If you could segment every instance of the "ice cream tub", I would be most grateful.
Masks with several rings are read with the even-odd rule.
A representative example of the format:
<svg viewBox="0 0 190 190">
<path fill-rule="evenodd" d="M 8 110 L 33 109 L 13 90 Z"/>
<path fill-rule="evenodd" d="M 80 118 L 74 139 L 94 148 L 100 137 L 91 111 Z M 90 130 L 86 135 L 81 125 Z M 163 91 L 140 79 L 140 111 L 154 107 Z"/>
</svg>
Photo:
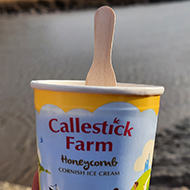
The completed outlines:
<svg viewBox="0 0 190 190">
<path fill-rule="evenodd" d="M 149 189 L 150 178 L 158 116 L 160 104 L 160 97 L 164 90 L 163 86 L 118 83 L 116 87 L 89 86 L 85 86 L 85 81 L 38 80 L 31 82 L 31 86 L 34 90 L 34 99 L 36 114 L 36 132 L 40 189 L 45 190 L 49 189 L 53 190 L 145 190 Z"/>
</svg>

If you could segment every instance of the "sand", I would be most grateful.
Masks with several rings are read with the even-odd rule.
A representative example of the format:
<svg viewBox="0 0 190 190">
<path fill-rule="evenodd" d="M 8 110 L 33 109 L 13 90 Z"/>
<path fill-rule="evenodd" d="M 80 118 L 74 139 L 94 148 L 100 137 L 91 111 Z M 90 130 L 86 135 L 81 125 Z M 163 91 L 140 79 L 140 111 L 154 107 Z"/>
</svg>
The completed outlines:
<svg viewBox="0 0 190 190">
<path fill-rule="evenodd" d="M 35 136 L 35 122 L 33 100 L 33 91 L 28 84 L 33 79 L 79 79 L 84 80 L 92 61 L 93 55 L 93 18 L 95 9 L 90 10 L 62 12 L 40 15 L 36 14 L 3 15 L 0 16 L 0 82 L 0 148 L 1 152 L 0 161 L 0 180 L 23 185 L 31 186 L 32 182 L 33 176 L 37 168 L 37 162 Z M 190 170 L 189 166 L 190 160 L 190 148 L 189 144 L 190 130 L 190 121 L 188 120 L 190 113 L 190 69 L 189 65 L 190 55 L 189 51 L 190 43 L 190 26 L 189 22 L 190 14 L 189 8 L 190 2 L 180 2 L 150 5 L 123 7 L 114 7 L 117 17 L 114 46 L 113 49 L 113 63 L 117 77 L 118 82 L 146 83 L 151 84 L 162 85 L 166 87 L 166 91 L 162 98 L 161 108 L 158 127 L 157 138 L 152 177 L 152 189 L 176 188 L 181 187 L 185 188 L 190 188 Z"/>
</svg>

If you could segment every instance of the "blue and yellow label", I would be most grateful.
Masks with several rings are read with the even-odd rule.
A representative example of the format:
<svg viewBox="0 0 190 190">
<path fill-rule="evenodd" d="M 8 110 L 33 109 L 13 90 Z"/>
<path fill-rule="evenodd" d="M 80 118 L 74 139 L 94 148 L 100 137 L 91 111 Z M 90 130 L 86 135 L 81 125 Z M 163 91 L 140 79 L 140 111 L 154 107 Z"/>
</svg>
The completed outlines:
<svg viewBox="0 0 190 190">
<path fill-rule="evenodd" d="M 62 190 L 66 189 L 73 190 L 82 190 L 86 189 L 95 190 L 149 190 L 149 185 L 152 161 L 153 157 L 154 143 L 157 123 L 157 119 L 159 108 L 160 96 L 133 96 L 119 95 L 97 94 L 91 94 L 68 92 L 60 92 L 41 90 L 35 89 L 35 96 L 36 118 L 39 166 L 40 189 L 44 190 L 49 189 Z"/>
</svg>

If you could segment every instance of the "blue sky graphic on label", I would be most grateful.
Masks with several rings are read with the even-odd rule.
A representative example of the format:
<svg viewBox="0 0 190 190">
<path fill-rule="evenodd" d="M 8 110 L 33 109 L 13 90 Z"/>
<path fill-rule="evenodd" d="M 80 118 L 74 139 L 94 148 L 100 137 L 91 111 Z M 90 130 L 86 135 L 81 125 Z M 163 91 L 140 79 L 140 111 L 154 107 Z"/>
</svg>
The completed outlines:
<svg viewBox="0 0 190 190">
<path fill-rule="evenodd" d="M 112 190 L 117 187 L 120 190 L 130 190 L 138 179 L 151 168 L 153 153 L 155 135 L 157 122 L 157 117 L 153 109 L 151 109 L 141 112 L 134 106 L 128 103 L 120 102 L 115 102 L 101 106 L 92 113 L 83 109 L 75 109 L 71 110 L 66 113 L 58 107 L 53 105 L 44 105 L 39 114 L 36 110 L 36 114 L 38 154 L 40 165 L 45 170 L 49 172 L 40 172 L 41 189 L 56 188 L 60 190 L 82 190 L 86 189 L 95 190 Z M 139 183 L 139 187 L 145 185 Z"/>
</svg>

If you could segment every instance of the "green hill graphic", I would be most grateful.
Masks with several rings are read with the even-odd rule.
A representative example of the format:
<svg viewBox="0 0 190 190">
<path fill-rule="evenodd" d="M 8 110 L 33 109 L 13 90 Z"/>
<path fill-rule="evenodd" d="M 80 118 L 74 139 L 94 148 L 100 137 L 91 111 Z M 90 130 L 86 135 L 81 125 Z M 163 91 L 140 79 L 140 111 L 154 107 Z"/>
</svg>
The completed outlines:
<svg viewBox="0 0 190 190">
<path fill-rule="evenodd" d="M 133 187 L 130 189 L 133 190 L 149 190 L 149 186 L 150 180 L 151 169 L 149 169 L 149 170 L 142 174 L 140 178 L 137 180 L 138 184 L 138 187 L 137 185 L 136 189 Z"/>
</svg>

